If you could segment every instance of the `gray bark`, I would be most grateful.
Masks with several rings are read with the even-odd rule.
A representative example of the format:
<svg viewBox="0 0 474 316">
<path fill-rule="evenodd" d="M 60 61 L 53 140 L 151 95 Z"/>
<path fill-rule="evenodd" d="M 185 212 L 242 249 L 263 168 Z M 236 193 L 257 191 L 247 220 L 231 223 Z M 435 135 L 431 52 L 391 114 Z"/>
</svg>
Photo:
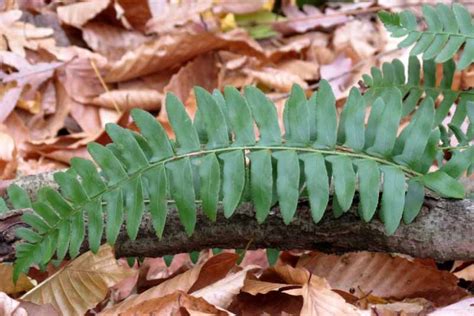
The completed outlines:
<svg viewBox="0 0 474 316">
<path fill-rule="evenodd" d="M 137 239 L 133 241 L 128 238 L 123 227 L 115 246 L 117 257 L 134 256 L 153 257 L 216 247 L 223 248 L 245 248 L 248 244 L 250 249 L 263 248 L 319 250 L 326 252 L 338 253 L 361 250 L 403 253 L 421 258 L 432 258 L 438 261 L 453 260 L 474 260 L 474 201 L 469 199 L 461 200 L 449 200 L 427 196 L 422 211 L 415 221 L 408 225 L 402 224 L 392 236 L 386 236 L 382 223 L 376 219 L 369 223 L 365 223 L 356 215 L 357 201 L 355 201 L 352 209 L 339 218 L 335 219 L 329 206 L 322 221 L 316 224 L 312 221 L 308 204 L 305 200 L 299 203 L 297 215 L 290 225 L 284 225 L 278 207 L 273 208 L 265 222 L 260 225 L 256 222 L 253 207 L 250 203 L 241 204 L 230 219 L 225 219 L 221 208 L 215 224 L 208 220 L 198 207 L 196 230 L 190 238 L 186 235 L 180 222 L 177 210 L 170 206 L 165 232 L 161 241 L 156 237 L 149 214 L 144 215 Z M 17 210 L 0 216 L 0 261 L 9 261 L 14 260 L 15 228 L 24 225 L 20 218 L 22 213 L 30 210 Z M 83 246 L 83 251 L 87 250 L 87 241 Z"/>
</svg>

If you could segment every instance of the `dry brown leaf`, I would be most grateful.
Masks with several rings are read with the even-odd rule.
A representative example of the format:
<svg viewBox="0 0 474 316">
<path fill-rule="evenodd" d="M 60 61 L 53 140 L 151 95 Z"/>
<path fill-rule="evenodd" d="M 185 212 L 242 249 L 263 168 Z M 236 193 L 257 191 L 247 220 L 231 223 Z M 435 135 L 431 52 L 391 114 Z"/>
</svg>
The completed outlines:
<svg viewBox="0 0 474 316">
<path fill-rule="evenodd" d="M 262 50 L 258 43 L 249 38 L 248 35 L 240 30 L 235 31 L 223 34 L 215 34 L 207 32 L 178 34 L 171 36 L 164 36 L 155 41 L 144 44 L 128 52 L 119 60 L 111 64 L 105 78 L 106 82 L 117 82 L 131 79 L 165 70 L 174 68 L 198 56 L 210 51 L 220 49 L 225 49 L 247 55 L 256 56 L 260 58 L 265 58 Z"/>
<path fill-rule="evenodd" d="M 378 304 L 370 306 L 372 313 L 378 316 L 394 316 L 401 315 L 412 316 L 425 315 L 428 313 L 433 311 L 434 309 L 432 305 L 429 301 L 423 300 L 425 301 L 400 302 L 391 303 L 387 304 Z"/>
<path fill-rule="evenodd" d="M 181 68 L 170 80 L 169 84 L 164 87 L 164 93 L 171 92 L 175 94 L 179 99 L 186 103 L 186 102 L 190 97 L 192 90 L 195 86 L 200 86 L 210 91 L 217 86 L 218 74 L 217 62 L 214 54 L 210 53 L 199 56 Z M 188 113 L 193 117 L 197 108 L 189 106 L 187 108 Z M 162 119 L 167 120 L 166 108 L 165 110 L 164 106 L 159 116 Z"/>
<path fill-rule="evenodd" d="M 400 299 L 421 297 L 430 300 L 437 306 L 450 304 L 467 295 L 466 291 L 457 286 L 458 279 L 452 274 L 446 271 L 442 271 L 416 262 L 411 262 L 398 256 L 393 257 L 388 254 L 381 253 L 357 252 L 339 256 L 320 253 L 312 253 L 301 258 L 298 263 L 297 267 L 305 267 L 315 275 L 325 278 L 333 288 L 349 292 L 356 290 L 384 298 L 391 298 Z"/>
<path fill-rule="evenodd" d="M 461 278 L 468 281 L 474 281 L 474 263 L 472 263 L 465 268 L 461 270 L 454 273 L 455 276 L 459 278 Z"/>
<path fill-rule="evenodd" d="M 115 109 L 116 104 L 121 111 L 129 110 L 133 108 L 139 108 L 150 111 L 157 110 L 161 107 L 161 103 L 163 95 L 155 90 L 147 89 L 143 89 L 139 90 L 114 90 L 103 93 L 91 100 L 91 104 L 104 107 L 111 109 Z"/>
<path fill-rule="evenodd" d="M 241 291 L 244 292 L 248 293 L 252 295 L 262 294 L 266 294 L 273 291 L 278 291 L 282 289 L 290 287 L 297 286 L 299 285 L 297 284 L 275 283 L 251 279 L 252 278 L 247 278 L 244 283 L 244 285 Z"/>
<path fill-rule="evenodd" d="M 234 297 L 239 293 L 243 286 L 248 272 L 250 270 L 260 268 L 257 266 L 247 266 L 242 270 L 235 273 L 230 272 L 226 277 L 218 281 L 198 290 L 190 293 L 195 297 L 202 298 L 211 304 L 217 306 L 221 308 L 227 308 L 231 303 Z"/>
<path fill-rule="evenodd" d="M 186 1 L 175 2 L 169 2 L 162 6 L 159 15 L 155 16 L 147 22 L 146 28 L 148 33 L 156 33 L 160 34 L 172 32 L 177 27 L 182 26 L 189 22 L 200 22 L 201 14 L 211 8 L 213 4 L 212 0 L 191 1 L 185 0 Z"/>
<path fill-rule="evenodd" d="M 320 70 L 320 75 L 322 79 L 328 80 L 331 86 L 337 100 L 341 99 L 346 95 L 352 79 L 351 70 L 353 63 L 351 59 L 346 57 L 344 54 L 341 54 L 329 64 L 325 65 L 321 65 Z"/>
<path fill-rule="evenodd" d="M 4 88 L 9 87 L 7 83 L 16 83 L 16 86 L 10 88 L 6 91 L 2 91 L 3 96 L 0 102 L 0 122 L 3 122 L 13 109 L 21 96 L 25 101 L 37 100 L 39 95 L 37 91 L 41 84 L 42 84 L 53 76 L 56 69 L 64 64 L 60 62 L 30 64 L 24 60 L 23 60 L 18 67 L 18 72 L 7 74 L 0 72 L 0 78 L 4 84 L 7 84 Z M 1 57 L 4 57 L 15 53 L 7 52 L 2 52 Z M 35 112 L 39 111 L 39 107 L 32 110 Z M 14 67 L 17 65 L 9 65 Z"/>
<path fill-rule="evenodd" d="M 31 139 L 38 140 L 55 137 L 58 131 L 64 127 L 65 120 L 70 111 L 72 103 L 70 102 L 65 102 L 66 95 L 67 95 L 63 85 L 59 82 L 52 83 L 47 86 L 53 88 L 48 92 L 53 95 L 48 95 L 47 90 L 42 96 L 42 112 L 34 116 L 28 123 Z M 50 102 L 54 103 L 54 110 L 49 110 L 45 102 Z M 47 100 L 48 96 L 53 100 Z"/>
<path fill-rule="evenodd" d="M 244 14 L 253 13 L 259 11 L 265 7 L 271 1 L 265 0 L 240 1 L 230 0 L 220 0 L 214 4 L 212 8 L 213 12 L 218 13 L 223 13 Z"/>
<path fill-rule="evenodd" d="M 372 57 L 377 51 L 381 51 L 383 49 L 386 42 L 384 35 L 381 29 L 369 21 L 367 20 L 355 20 L 344 24 L 337 29 L 334 33 L 333 44 L 337 55 L 344 52 L 350 56 L 353 60 L 355 62 Z"/>
<path fill-rule="evenodd" d="M 126 316 L 137 315 L 180 315 L 183 310 L 187 312 L 198 312 L 203 313 L 200 315 L 228 315 L 228 313 L 219 310 L 201 298 L 196 298 L 181 291 L 176 292 L 162 297 L 147 300 L 120 313 L 120 315 Z"/>
<path fill-rule="evenodd" d="M 319 26 L 328 28 L 340 24 L 345 23 L 349 20 L 347 16 L 339 14 L 336 10 L 328 9 L 323 14 L 317 7 L 310 5 L 303 5 L 303 12 L 296 6 L 287 6 L 282 8 L 287 20 L 285 21 L 277 22 L 273 24 L 274 29 L 284 34 L 299 33 L 303 33 Z"/>
<path fill-rule="evenodd" d="M 130 297 L 121 303 L 103 311 L 100 315 L 116 315 L 128 310 L 132 309 L 140 304 L 147 301 L 169 295 L 178 291 L 187 292 L 194 287 L 195 289 L 199 289 L 209 284 L 209 282 L 215 279 L 214 273 L 219 270 L 224 271 L 226 275 L 229 270 L 229 265 L 234 266 L 238 258 L 237 255 L 229 253 L 222 253 L 212 257 L 209 260 L 202 264 L 197 265 L 191 269 L 168 280 L 144 292 L 139 295 Z"/>
<path fill-rule="evenodd" d="M 22 15 L 22 11 L 18 10 L 11 10 L 4 12 L 0 12 L 0 51 L 7 50 L 7 47 L 11 51 L 21 56 L 25 57 L 25 48 L 35 50 L 41 47 L 55 46 L 55 42 L 52 36 L 54 31 L 50 28 L 38 28 L 31 24 L 19 21 Z"/>
<path fill-rule="evenodd" d="M 104 89 L 91 63 L 92 60 L 99 69 L 107 62 L 105 58 L 97 54 L 90 54 L 92 55 L 73 59 L 73 60 L 64 67 L 64 74 L 61 74 L 62 79 L 61 80 L 64 84 L 64 86 L 69 96 L 78 102 L 87 104 L 94 98 L 104 92 Z"/>
<path fill-rule="evenodd" d="M 290 92 L 293 84 L 299 84 L 303 89 L 307 89 L 308 87 L 307 83 L 299 77 L 299 76 L 289 72 L 269 67 L 265 67 L 259 70 L 245 69 L 244 68 L 243 72 L 248 75 L 254 78 L 257 82 L 262 84 L 277 91 L 282 92 Z"/>
<path fill-rule="evenodd" d="M 118 27 L 103 23 L 97 22 L 91 22 L 82 27 L 82 32 L 84 40 L 93 51 L 101 54 L 108 58 L 110 61 L 117 60 L 128 51 L 132 48 L 135 48 L 149 40 L 142 34 L 135 31 L 129 31 Z"/>
<path fill-rule="evenodd" d="M 319 65 L 315 62 L 311 62 L 295 59 L 290 59 L 282 62 L 277 65 L 277 69 L 299 76 L 302 80 L 309 81 L 314 81 L 319 79 Z"/>
<path fill-rule="evenodd" d="M 79 28 L 92 19 L 109 6 L 110 0 L 92 0 L 87 1 L 79 2 L 63 6 L 58 7 L 57 10 L 58 17 L 66 24 L 74 26 Z"/>
<path fill-rule="evenodd" d="M 266 56 L 273 62 L 276 62 L 282 59 L 285 59 L 299 57 L 311 44 L 311 38 L 305 34 L 303 35 L 293 36 L 282 40 L 278 42 L 267 42 L 263 44 L 265 51 Z"/>
<path fill-rule="evenodd" d="M 0 315 L 11 316 L 27 316 L 28 314 L 24 308 L 20 306 L 20 302 L 11 298 L 7 295 L 4 293 L 0 292 Z"/>
<path fill-rule="evenodd" d="M 82 255 L 70 263 L 48 279 L 37 286 L 32 290 L 24 295 L 22 299 L 38 304 L 43 304 L 50 303 L 64 315 L 81 315 L 104 299 L 110 287 L 124 279 L 136 273 L 137 272 L 126 266 L 119 266 L 111 248 L 109 245 L 102 245 L 96 255 L 89 251 Z"/>
<path fill-rule="evenodd" d="M 1 262 L 0 267 L 0 274 L 2 277 L 2 282 L 0 282 L 0 292 L 3 292 L 7 294 L 15 294 L 28 291 L 35 286 L 32 283 L 26 275 L 22 273 L 16 283 L 14 285 L 12 277 L 13 270 L 13 266 Z M 0 142 L 3 146 L 3 142 L 0 138 Z"/>
<path fill-rule="evenodd" d="M 150 1 L 144 0 L 117 0 L 116 3 L 122 7 L 124 11 L 124 15 L 128 23 L 134 28 L 142 32 L 146 31 L 145 30 L 145 26 L 152 16 L 152 14 L 149 5 Z"/>
<path fill-rule="evenodd" d="M 292 295 L 299 295 L 303 296 L 303 306 L 300 313 L 301 315 L 316 316 L 352 315 L 360 315 L 359 311 L 352 305 L 348 303 L 339 295 L 331 290 L 331 288 L 325 279 L 312 275 L 310 279 L 305 283 L 301 289 L 294 289 L 283 291 L 286 293 Z M 308 274 L 309 277 L 309 273 L 305 270 Z"/>
</svg>

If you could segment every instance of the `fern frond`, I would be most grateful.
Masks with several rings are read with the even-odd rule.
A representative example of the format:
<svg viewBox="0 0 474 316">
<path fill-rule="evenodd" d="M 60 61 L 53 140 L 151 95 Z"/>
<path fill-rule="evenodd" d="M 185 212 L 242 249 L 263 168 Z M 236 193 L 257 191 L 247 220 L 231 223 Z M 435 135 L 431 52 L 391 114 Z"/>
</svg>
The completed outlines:
<svg viewBox="0 0 474 316">
<path fill-rule="evenodd" d="M 113 244 L 125 220 L 127 236 L 135 240 L 144 212 L 149 212 L 158 237 L 162 236 L 166 221 L 168 203 L 176 203 L 182 225 L 189 236 L 193 233 L 196 223 L 196 204 L 200 202 L 204 213 L 212 220 L 216 219 L 219 203 L 223 206 L 225 216 L 230 218 L 241 202 L 248 199 L 254 203 L 258 222 L 263 222 L 274 204 L 278 202 L 283 222 L 290 225 L 295 215 L 299 198 L 304 195 L 309 199 L 313 220 L 319 222 L 329 203 L 329 187 L 334 185 L 333 213 L 339 217 L 351 207 L 358 182 L 360 205 L 359 213 L 363 220 L 370 221 L 377 212 L 380 190 L 382 194 L 379 214 L 388 234 L 393 234 L 402 219 L 407 223 L 413 220 L 420 210 L 426 186 L 444 197 L 463 198 L 465 189 L 454 179 L 469 166 L 472 149 L 463 150 L 437 172 L 427 173 L 440 150 L 438 146 L 441 133 L 433 123 L 435 115 L 434 104 L 431 97 L 427 97 L 414 117 L 416 123 L 410 124 L 397 136 L 402 111 L 402 94 L 398 88 L 386 86 L 373 103 L 367 127 L 363 120 L 368 104 L 357 89 L 352 89 L 338 121 L 335 98 L 327 81 L 321 81 L 320 90 L 308 100 L 302 88 L 294 85 L 284 110 L 285 136 L 281 133 L 275 106 L 261 91 L 253 87 L 247 87 L 243 96 L 234 88 L 226 88 L 223 95 L 217 91 L 212 94 L 198 87 L 195 91 L 198 107 L 195 121 L 191 120 L 181 102 L 172 93 L 166 97 L 166 107 L 170 123 L 176 136 L 176 142 L 171 142 L 162 126 L 149 113 L 137 109 L 132 111 L 132 116 L 141 133 L 136 133 L 113 124 L 107 125 L 106 130 L 113 142 L 105 146 L 93 143 L 87 146 L 94 162 L 74 157 L 69 171 L 57 173 L 54 177 L 60 188 L 59 192 L 46 188 L 39 191 L 37 201 L 31 203 L 23 189 L 13 186 L 8 190 L 14 207 L 33 207 L 34 213 L 25 214 L 23 219 L 31 228 L 18 230 L 18 235 L 27 242 L 18 246 L 14 277 L 34 264 L 44 265 L 54 257 L 60 262 L 68 251 L 71 258 L 78 254 L 87 229 L 89 247 L 96 252 L 104 232 L 108 243 Z M 259 138 L 255 138 L 254 123 L 258 129 Z"/>
<path fill-rule="evenodd" d="M 455 74 L 455 65 L 451 59 L 443 64 L 443 71 L 441 77 L 437 77 L 436 64 L 431 60 L 427 60 L 423 62 L 423 80 L 420 75 L 421 71 L 420 62 L 416 56 L 410 56 L 407 72 L 409 76 L 405 77 L 405 68 L 401 61 L 397 59 L 390 63 L 384 63 L 381 71 L 379 68 L 373 67 L 371 71 L 371 75 L 363 75 L 364 84 L 368 87 L 365 96 L 368 102 L 372 103 L 376 98 L 381 96 L 389 88 L 395 88 L 400 91 L 403 99 L 402 113 L 402 117 L 412 114 L 420 108 L 423 101 L 429 98 L 433 100 L 442 97 L 440 104 L 436 108 L 433 122 L 433 126 L 444 125 L 449 114 L 453 104 L 456 104 L 456 109 L 447 127 L 455 134 L 460 145 L 464 145 L 473 140 L 474 140 L 473 124 L 474 114 L 474 89 L 456 91 L 451 89 Z M 466 135 L 459 129 L 468 117 L 470 124 Z"/>
<path fill-rule="evenodd" d="M 459 70 L 467 68 L 474 60 L 474 27 L 472 23 L 472 18 L 468 10 L 460 4 L 455 3 L 450 7 L 441 3 L 435 6 L 425 5 L 422 8 L 424 19 L 427 25 L 427 30 L 423 31 L 419 31 L 415 15 L 409 11 L 404 11 L 400 13 L 390 13 L 385 11 L 379 12 L 379 17 L 393 37 L 402 37 L 406 36 L 403 41 L 399 43 L 399 47 L 407 47 L 415 44 L 409 53 L 413 55 L 423 54 L 423 60 L 429 60 L 433 59 L 437 63 L 444 63 L 451 59 L 460 49 L 464 44 L 464 51 L 457 66 Z"/>
</svg>

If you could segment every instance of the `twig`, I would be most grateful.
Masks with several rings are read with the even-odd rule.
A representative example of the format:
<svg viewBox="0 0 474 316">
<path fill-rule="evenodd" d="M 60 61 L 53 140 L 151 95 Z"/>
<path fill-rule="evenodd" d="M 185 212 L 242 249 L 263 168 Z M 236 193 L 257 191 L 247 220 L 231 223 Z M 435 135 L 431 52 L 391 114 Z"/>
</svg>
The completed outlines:
<svg viewBox="0 0 474 316">
<path fill-rule="evenodd" d="M 110 91 L 104 80 L 97 67 L 95 63 L 91 57 L 89 60 L 92 67 L 96 75 L 105 91 L 106 92 L 110 92 Z M 112 97 L 111 99 L 113 105 L 118 114 L 122 114 L 122 111 L 119 106 Z"/>
</svg>

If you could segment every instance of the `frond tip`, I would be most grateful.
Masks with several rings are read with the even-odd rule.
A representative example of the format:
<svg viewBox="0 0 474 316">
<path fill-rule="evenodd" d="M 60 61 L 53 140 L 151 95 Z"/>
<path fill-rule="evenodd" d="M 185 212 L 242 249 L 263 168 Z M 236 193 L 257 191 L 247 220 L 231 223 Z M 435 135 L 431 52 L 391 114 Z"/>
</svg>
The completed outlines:
<svg viewBox="0 0 474 316">
<path fill-rule="evenodd" d="M 59 192 L 46 187 L 39 192 L 37 201 L 31 203 L 21 188 L 13 186 L 8 190 L 14 207 L 32 207 L 35 212 L 24 215 L 24 220 L 31 228 L 18 230 L 18 235 L 27 242 L 18 246 L 14 277 L 34 264 L 45 265 L 53 258 L 61 261 L 68 251 L 71 258 L 78 254 L 87 230 L 89 248 L 96 252 L 103 238 L 113 245 L 124 221 L 128 237 L 136 238 L 144 212 L 149 212 L 158 237 L 163 235 L 169 204 L 175 204 L 185 230 L 189 236 L 195 230 L 197 202 L 201 205 L 204 213 L 214 222 L 221 203 L 226 218 L 231 217 L 240 203 L 247 200 L 254 202 L 258 223 L 264 222 L 272 206 L 278 203 L 283 222 L 290 225 L 296 213 L 299 197 L 308 197 L 314 222 L 322 218 L 330 201 L 330 186 L 335 187 L 332 208 L 335 216 L 340 216 L 350 209 L 358 186 L 360 217 L 369 222 L 377 212 L 389 235 L 395 232 L 402 218 L 407 224 L 415 218 L 421 207 L 425 186 L 446 197 L 463 198 L 463 187 L 454 179 L 471 165 L 473 150 L 460 151 L 455 160 L 433 173 L 426 173 L 439 152 L 439 130 L 431 124 L 435 114 L 433 101 L 429 98 L 423 103 L 415 125 L 410 124 L 397 136 L 402 110 L 402 95 L 399 89 L 388 87 L 373 102 L 368 124 L 364 124 L 364 115 L 369 105 L 357 89 L 352 89 L 338 121 L 335 98 L 329 84 L 322 80 L 319 91 L 308 100 L 302 88 L 295 85 L 285 106 L 284 117 L 285 135 L 281 134 L 275 105 L 256 87 L 246 87 L 243 95 L 234 88 L 226 87 L 223 95 L 217 90 L 213 94 L 196 87 L 198 110 L 194 121 L 188 116 L 181 101 L 171 94 L 166 97 L 166 107 L 176 140 L 171 142 L 161 125 L 147 112 L 135 109 L 132 114 L 140 134 L 116 125 L 107 125 L 107 131 L 113 142 L 105 146 L 93 143 L 87 147 L 95 162 L 74 158 L 68 171 L 57 173 L 54 177 L 60 188 Z M 259 130 L 257 139 L 254 133 L 254 123 Z"/>
<path fill-rule="evenodd" d="M 395 37 L 405 37 L 403 41 L 398 45 L 401 47 L 407 47 L 415 44 L 410 53 L 413 55 L 423 54 L 423 59 L 426 60 L 434 59 L 436 63 L 443 63 L 452 58 L 460 49 L 464 44 L 464 51 L 457 66 L 459 70 L 467 68 L 474 60 L 474 28 L 471 15 L 467 9 L 460 4 L 455 3 L 450 7 L 444 4 L 440 3 L 435 6 L 423 5 L 422 9 L 424 19 L 427 25 L 427 30 L 423 31 L 419 31 L 415 15 L 410 11 L 404 11 L 400 13 L 390 13 L 385 11 L 379 12 L 379 17 L 386 27 L 389 32 Z"/>
</svg>

